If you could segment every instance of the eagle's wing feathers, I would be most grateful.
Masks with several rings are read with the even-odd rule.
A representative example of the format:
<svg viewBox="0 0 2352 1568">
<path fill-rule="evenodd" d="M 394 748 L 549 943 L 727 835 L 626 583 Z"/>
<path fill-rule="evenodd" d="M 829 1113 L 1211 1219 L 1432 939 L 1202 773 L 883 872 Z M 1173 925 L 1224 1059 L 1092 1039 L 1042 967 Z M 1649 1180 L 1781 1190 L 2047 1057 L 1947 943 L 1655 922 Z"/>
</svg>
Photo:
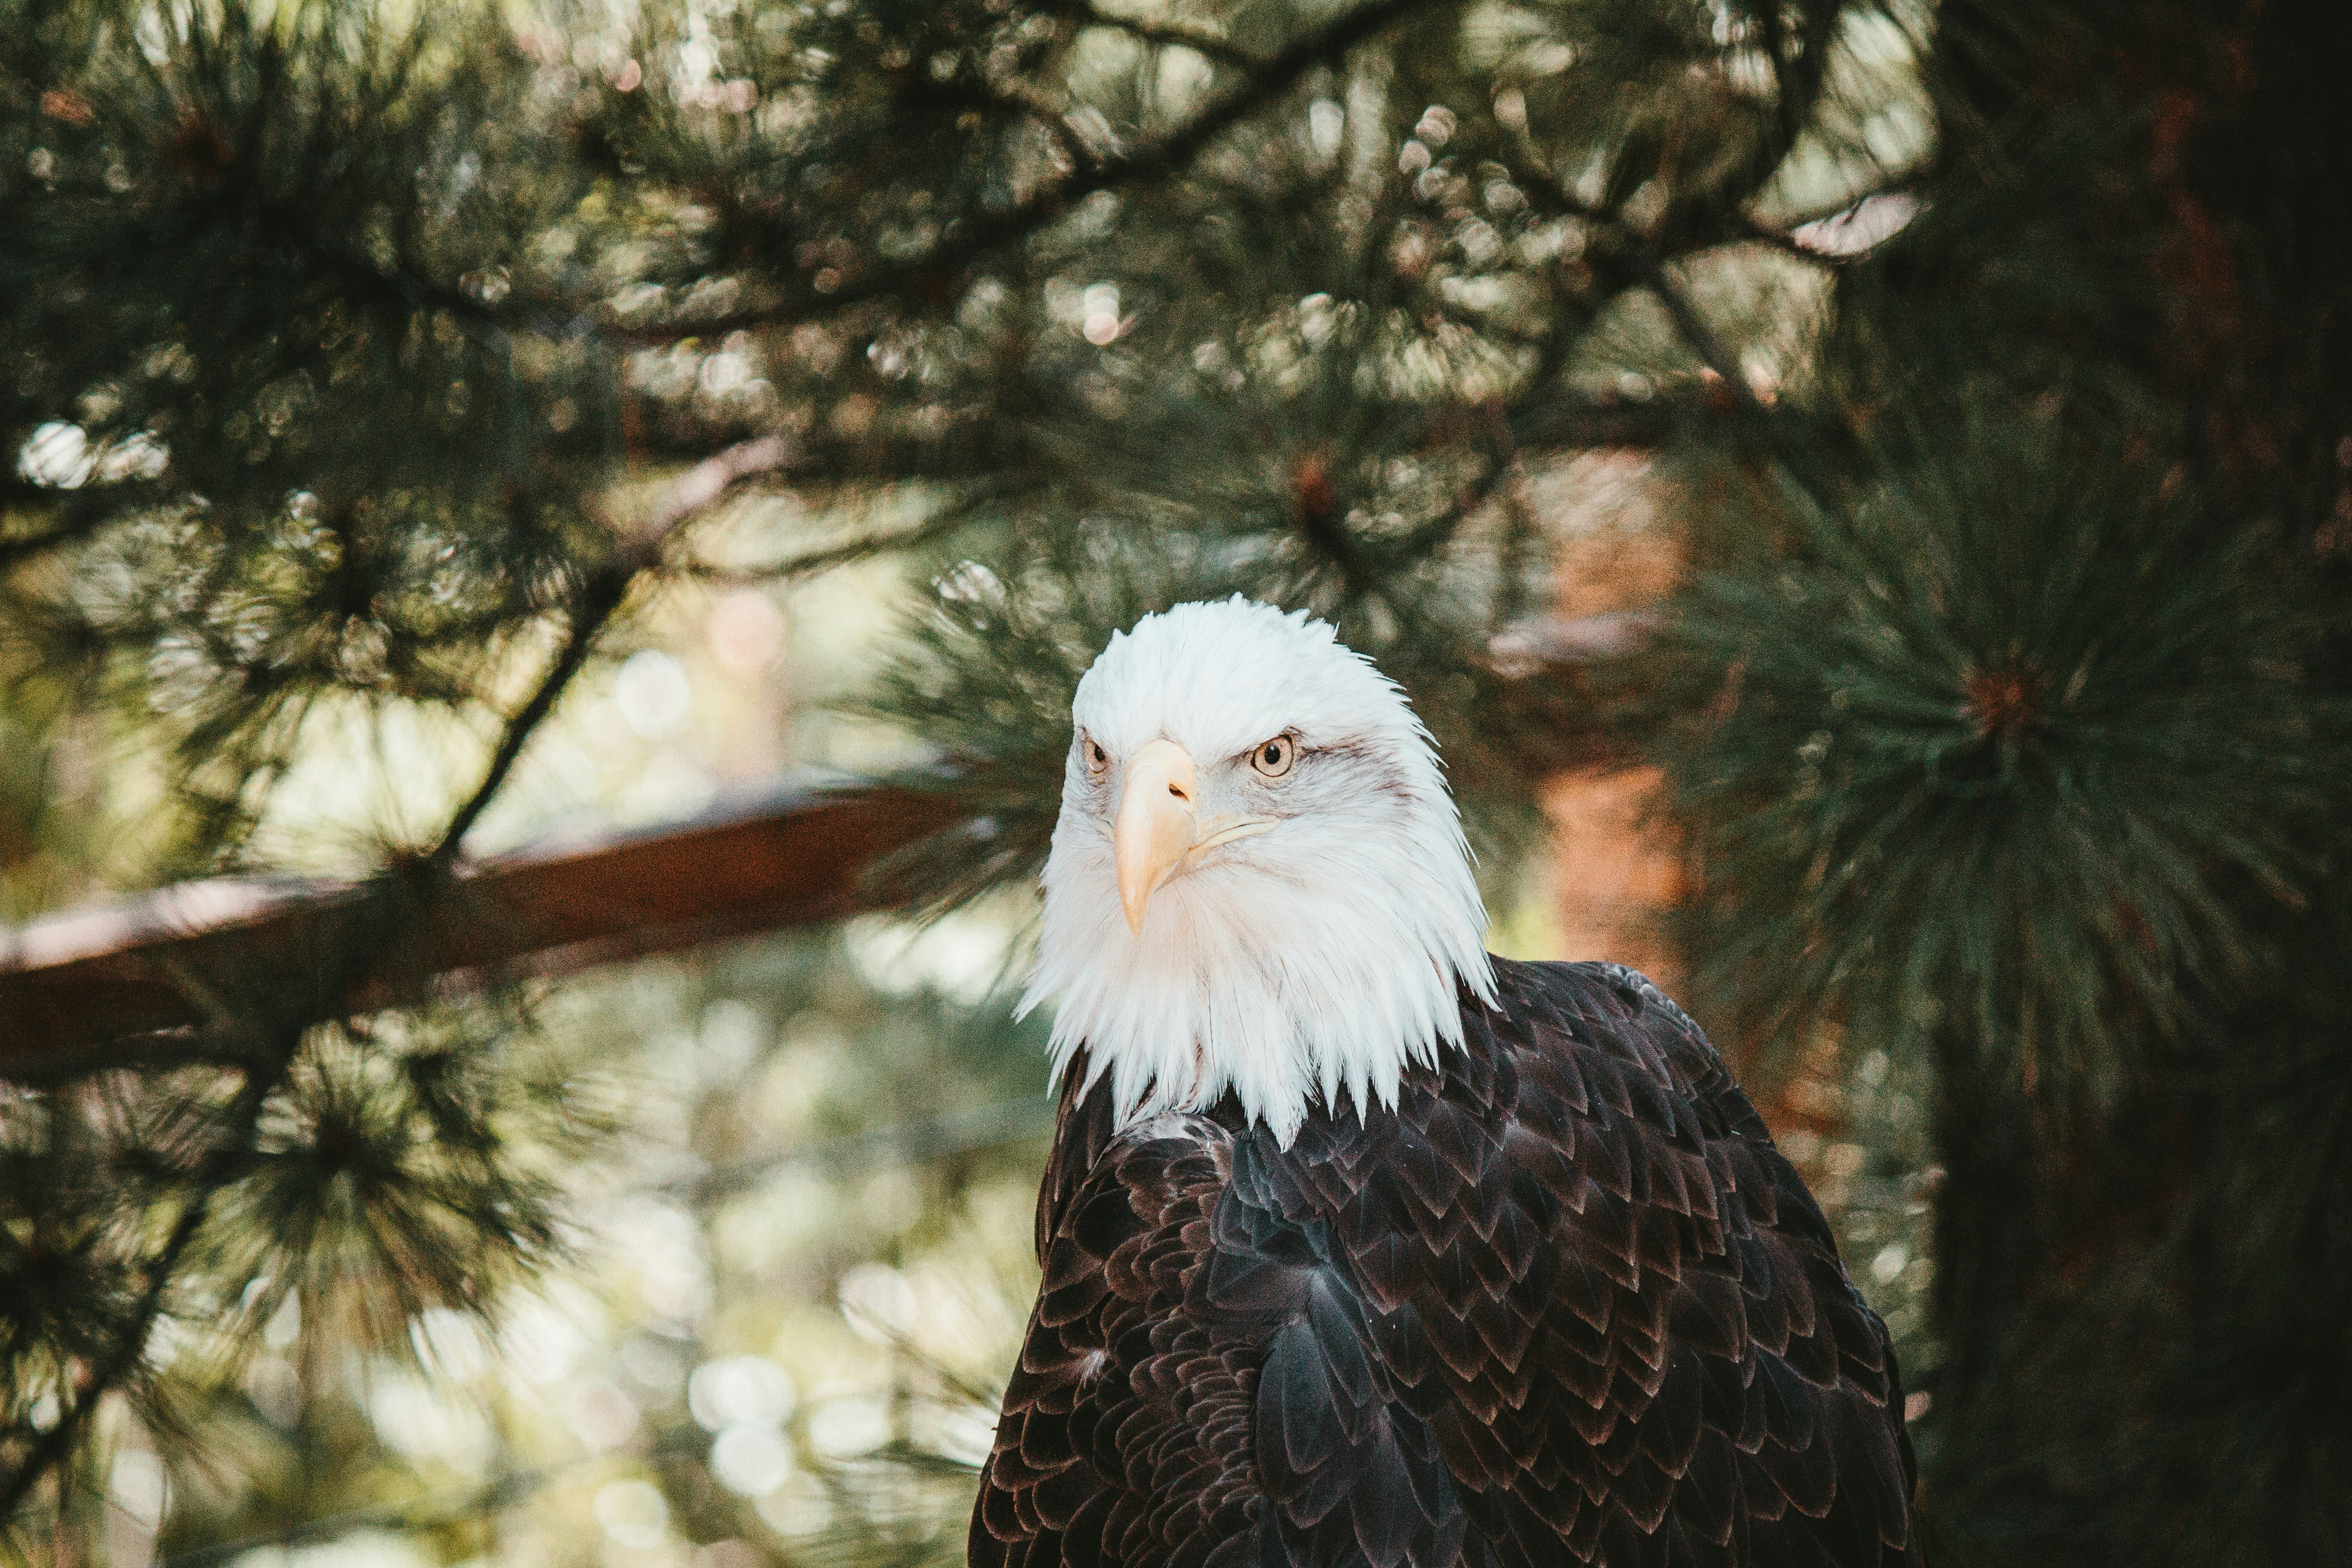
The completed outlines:
<svg viewBox="0 0 2352 1568">
<path fill-rule="evenodd" d="M 1505 1563 L 1604 1559 L 1615 1568 L 1672 1563 L 1885 1568 L 1920 1562 L 1909 1515 L 1914 1466 L 1902 1426 L 1903 1394 L 1885 1329 L 1847 1279 L 1822 1214 L 1699 1028 L 1643 976 L 1617 965 L 1497 963 L 1502 1005 L 1474 1016 L 1480 1028 L 1448 1094 L 1506 1109 L 1503 1157 L 1459 1201 L 1483 1215 L 1496 1187 L 1544 1233 L 1556 1268 L 1544 1289 L 1533 1354 L 1515 1367 L 1499 1354 L 1480 1364 L 1481 1398 L 1508 1413 L 1479 1438 L 1440 1421 L 1440 1432 L 1490 1472 L 1499 1446 L 1518 1473 L 1465 1499 L 1477 1526 L 1495 1521 Z"/>
<path fill-rule="evenodd" d="M 1410 1078 L 1393 1116 L 1315 1118 L 1279 1158 L 1260 1132 L 1237 1138 L 1238 1147 L 1267 1151 L 1268 1207 L 1298 1224 L 1328 1220 L 1337 1268 L 1360 1292 L 1376 1372 L 1427 1426 L 1466 1517 L 1465 1568 L 1577 1563 L 1875 1567 L 1917 1562 L 1909 1521 L 1912 1461 L 1901 1430 L 1902 1395 L 1884 1330 L 1843 1275 L 1828 1225 L 1703 1034 L 1643 977 L 1617 966 L 1497 963 L 1499 1006 L 1466 1006 L 1467 1048 Z"/>
<path fill-rule="evenodd" d="M 1312 1116 L 1288 1148 L 1231 1107 L 1115 1131 L 1105 1095 L 1070 1089 L 1040 1203 L 1043 1288 L 975 1509 L 974 1564 L 1202 1564 L 1221 1568 L 1532 1568 L 1606 1562 L 1612 1568 L 1889 1568 L 1917 1563 L 1901 1386 L 1885 1330 L 1843 1273 L 1826 1221 L 1697 1027 L 1643 977 L 1616 966 L 1498 963 L 1499 1005 L 1465 1005 L 1466 1047 L 1409 1075 L 1394 1114 Z"/>
</svg>

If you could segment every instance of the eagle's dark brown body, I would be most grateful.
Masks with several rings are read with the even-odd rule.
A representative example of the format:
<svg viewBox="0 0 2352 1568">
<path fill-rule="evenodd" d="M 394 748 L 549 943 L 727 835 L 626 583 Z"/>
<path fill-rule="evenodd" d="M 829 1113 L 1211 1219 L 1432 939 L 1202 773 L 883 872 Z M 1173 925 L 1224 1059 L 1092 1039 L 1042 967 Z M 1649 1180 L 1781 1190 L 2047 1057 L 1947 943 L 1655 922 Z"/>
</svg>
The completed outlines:
<svg viewBox="0 0 2352 1568">
<path fill-rule="evenodd" d="M 1497 963 L 1499 1007 L 1465 1000 L 1467 1047 L 1407 1076 L 1396 1113 L 1313 1115 L 1287 1151 L 1231 1103 L 1113 1132 L 1107 1088 L 1079 1100 L 1085 1064 L 1074 1065 L 1038 1211 L 1044 1284 L 975 1506 L 970 1556 L 976 1568 L 1173 1564 L 1501 1568 L 1917 1564 L 1900 1379 L 1885 1328 L 1847 1279 L 1821 1213 L 1699 1030 L 1644 979 L 1615 965 Z"/>
</svg>

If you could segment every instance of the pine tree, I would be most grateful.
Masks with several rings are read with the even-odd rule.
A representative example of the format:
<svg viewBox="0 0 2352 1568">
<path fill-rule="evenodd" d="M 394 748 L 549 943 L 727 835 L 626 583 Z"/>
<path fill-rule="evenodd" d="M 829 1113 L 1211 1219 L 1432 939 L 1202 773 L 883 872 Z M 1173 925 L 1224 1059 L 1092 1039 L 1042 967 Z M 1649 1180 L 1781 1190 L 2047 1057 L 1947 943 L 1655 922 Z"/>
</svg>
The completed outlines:
<svg viewBox="0 0 2352 1568">
<path fill-rule="evenodd" d="M 4 1058 L 0 1500 L 14 1551 L 72 1561 L 102 1537 L 107 1469 L 132 1424 L 181 1467 L 277 1477 L 167 1539 L 189 1544 L 362 1518 L 426 1531 L 453 1561 L 492 1545 L 479 1522 L 538 1483 L 509 1474 L 443 1510 L 333 1489 L 372 1447 L 357 1405 L 321 1397 L 338 1345 L 417 1350 L 567 1264 L 567 1195 L 629 1161 L 581 992 L 501 976 L 478 995 L 369 984 L 461 900 L 468 854 L 512 838 L 549 734 L 691 594 L 803 584 L 878 560 L 906 581 L 894 658 L 839 720 L 920 740 L 899 784 L 945 796 L 959 826 L 875 871 L 889 898 L 940 915 L 1031 880 L 1053 820 L 1070 690 L 1095 648 L 1146 609 L 1234 591 L 1315 610 L 1405 684 L 1438 737 L 1498 903 L 1538 852 L 1539 785 L 1565 769 L 1654 764 L 1695 887 L 1675 931 L 1700 1015 L 1750 1079 L 1824 1078 L 1869 1159 L 1834 1178 L 1851 1261 L 1899 1330 L 1939 1562 L 2301 1564 L 2352 1555 L 2346 1468 L 2352 1089 L 2338 1019 L 2351 680 L 2338 626 L 2352 510 L 2352 319 L 2344 288 L 2347 25 L 2330 7 L 1879 0 L 1373 0 L 1100 8 L 1085 0 L 668 0 L 638 7 L 13 0 L 0 21 L 0 907 L 16 919 L 90 894 L 221 872 L 337 869 L 356 891 L 314 947 L 224 987 L 173 974 L 204 1023 L 75 1055 Z M 884 1103 L 920 1079 L 1012 1093 L 1036 1044 L 1000 1016 L 875 994 L 821 935 L 719 960 L 750 993 L 896 1050 Z M 1590 453 L 1633 452 L 1681 588 L 1648 615 L 1568 624 L 1549 614 Z M 826 1550 L 861 1562 L 956 1555 L 953 1446 L 903 1440 L 872 1466 L 830 1470 Z M 688 1538 L 778 1543 L 663 1437 L 648 1458 Z M 364 832 L 303 828 L 302 782 L 323 765 L 374 774 Z M 1019 1129 L 994 1152 L 945 1133 L 925 1168 L 946 1194 L 1020 1163 Z M 305 1394 L 266 1458 L 249 1424 L 278 1335 Z M 940 1410 L 987 1389 L 908 1349 Z"/>
</svg>

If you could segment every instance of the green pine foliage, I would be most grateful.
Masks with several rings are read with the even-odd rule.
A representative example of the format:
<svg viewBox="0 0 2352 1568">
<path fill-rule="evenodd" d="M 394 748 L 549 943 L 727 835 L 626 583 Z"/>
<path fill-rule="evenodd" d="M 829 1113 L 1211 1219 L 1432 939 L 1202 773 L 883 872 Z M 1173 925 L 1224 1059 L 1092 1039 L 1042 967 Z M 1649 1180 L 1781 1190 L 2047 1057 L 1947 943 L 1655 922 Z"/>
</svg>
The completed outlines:
<svg viewBox="0 0 2352 1568">
<path fill-rule="evenodd" d="M 2147 1065 L 2137 1053 L 2179 1045 L 2215 994 L 2285 983 L 2264 904 L 2294 902 L 2340 854 L 2332 808 L 2347 762 L 2342 700 L 2310 685 L 2319 609 L 2276 573 L 2275 542 L 2110 437 L 2068 429 L 2069 405 L 2054 397 L 2020 420 L 1988 395 L 1975 412 L 1874 441 L 1859 479 L 1823 499 L 1790 488 L 1780 527 L 1697 578 L 1655 652 L 1659 755 L 1674 760 L 1676 818 L 1690 825 L 1709 887 L 1692 939 L 1721 989 L 1798 1033 L 1831 1018 L 1895 1049 L 1919 1050 L 1941 1035 L 1965 1045 L 1951 1065 L 2059 1101 L 2107 1100 Z"/>
</svg>

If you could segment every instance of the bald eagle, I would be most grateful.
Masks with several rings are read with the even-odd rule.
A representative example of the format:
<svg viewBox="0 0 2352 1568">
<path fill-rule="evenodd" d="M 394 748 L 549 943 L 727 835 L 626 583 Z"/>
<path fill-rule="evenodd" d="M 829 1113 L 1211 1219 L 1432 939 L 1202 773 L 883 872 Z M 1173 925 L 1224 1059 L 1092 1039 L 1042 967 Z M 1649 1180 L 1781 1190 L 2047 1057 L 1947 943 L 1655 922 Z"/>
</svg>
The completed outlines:
<svg viewBox="0 0 2352 1568">
<path fill-rule="evenodd" d="M 1239 599 L 1181 605 L 1114 637 L 1080 683 L 1027 1008 L 1059 997 L 1052 1038 L 1061 1109 L 1035 1224 L 1043 1281 L 981 1483 L 969 1543 L 975 1568 L 1111 1564 L 1330 1568 L 1917 1564 L 1911 1454 L 1890 1338 L 1843 1271 L 1823 1215 L 1698 1027 L 1640 973 L 1609 963 L 1518 963 L 1484 952 L 1485 913 L 1433 743 L 1399 689 L 1320 622 Z"/>
</svg>

